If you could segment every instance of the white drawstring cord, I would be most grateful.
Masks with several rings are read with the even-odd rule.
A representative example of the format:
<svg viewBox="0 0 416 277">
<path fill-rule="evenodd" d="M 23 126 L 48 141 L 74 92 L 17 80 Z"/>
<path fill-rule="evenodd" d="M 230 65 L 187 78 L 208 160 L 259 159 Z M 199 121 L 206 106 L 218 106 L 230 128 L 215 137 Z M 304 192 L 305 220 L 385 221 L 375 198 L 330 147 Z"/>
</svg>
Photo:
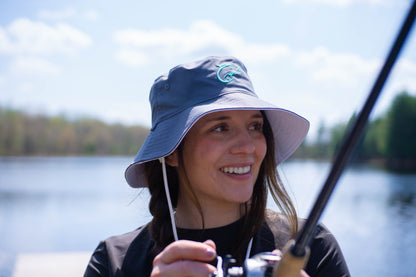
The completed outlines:
<svg viewBox="0 0 416 277">
<path fill-rule="evenodd" d="M 246 254 L 245 260 L 249 259 L 252 246 L 253 241 L 253 237 L 252 237 L 249 242 Z"/>
<path fill-rule="evenodd" d="M 163 178 L 166 196 L 168 204 L 170 214 L 172 229 L 175 241 L 179 240 L 178 239 L 175 220 L 174 216 L 175 212 L 173 209 L 170 194 L 168 184 L 167 175 L 166 171 L 165 158 L 163 157 L 158 159 L 161 162 L 162 166 Z"/>
<path fill-rule="evenodd" d="M 166 196 L 168 204 L 170 214 L 172 229 L 175 241 L 179 240 L 178 239 L 175 220 L 174 216 L 175 212 L 173 209 L 169 190 L 167 177 L 165 160 L 163 156 L 162 158 L 159 158 L 159 160 L 162 165 L 163 178 Z M 246 254 L 246 258 L 244 259 L 248 259 L 250 255 L 251 250 L 253 241 L 253 237 L 249 242 Z"/>
</svg>

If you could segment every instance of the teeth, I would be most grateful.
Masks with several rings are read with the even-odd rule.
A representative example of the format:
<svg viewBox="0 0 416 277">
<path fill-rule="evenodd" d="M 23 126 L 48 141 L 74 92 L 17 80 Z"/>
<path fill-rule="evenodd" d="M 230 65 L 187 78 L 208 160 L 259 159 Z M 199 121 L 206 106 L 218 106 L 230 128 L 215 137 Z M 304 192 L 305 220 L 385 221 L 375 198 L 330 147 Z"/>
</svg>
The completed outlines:
<svg viewBox="0 0 416 277">
<path fill-rule="evenodd" d="M 221 169 L 222 171 L 226 173 L 237 174 L 245 174 L 249 172 L 251 167 L 252 166 L 248 166 L 244 167 L 225 167 Z"/>
</svg>

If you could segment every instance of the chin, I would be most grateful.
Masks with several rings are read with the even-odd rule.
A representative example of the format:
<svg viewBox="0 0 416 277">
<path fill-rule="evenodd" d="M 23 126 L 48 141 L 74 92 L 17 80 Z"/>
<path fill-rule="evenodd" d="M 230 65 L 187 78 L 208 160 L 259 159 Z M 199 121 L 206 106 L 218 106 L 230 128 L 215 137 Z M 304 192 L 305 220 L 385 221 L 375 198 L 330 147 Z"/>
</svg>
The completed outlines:
<svg viewBox="0 0 416 277">
<path fill-rule="evenodd" d="M 237 197 L 235 198 L 235 202 L 239 203 L 240 204 L 246 203 L 247 202 L 251 199 L 252 195 L 252 190 L 249 191 L 251 192 L 243 193 L 242 193 L 238 195 L 236 195 Z"/>
</svg>

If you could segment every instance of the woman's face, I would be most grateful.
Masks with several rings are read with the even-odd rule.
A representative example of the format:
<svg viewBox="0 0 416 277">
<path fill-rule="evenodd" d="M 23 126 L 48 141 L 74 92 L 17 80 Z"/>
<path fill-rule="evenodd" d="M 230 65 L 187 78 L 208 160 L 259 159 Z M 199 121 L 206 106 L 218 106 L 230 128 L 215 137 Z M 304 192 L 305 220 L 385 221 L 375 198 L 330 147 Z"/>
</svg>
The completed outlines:
<svg viewBox="0 0 416 277">
<path fill-rule="evenodd" d="M 213 205 L 218 208 L 222 205 L 239 205 L 249 200 L 252 194 L 254 185 L 258 176 L 259 170 L 266 153 L 266 140 L 263 134 L 263 117 L 261 111 L 239 110 L 237 111 L 222 111 L 209 114 L 200 119 L 190 130 L 184 140 L 182 149 L 183 167 L 179 166 L 178 170 L 181 187 L 187 181 L 191 187 L 202 206 L 208 208 Z"/>
</svg>

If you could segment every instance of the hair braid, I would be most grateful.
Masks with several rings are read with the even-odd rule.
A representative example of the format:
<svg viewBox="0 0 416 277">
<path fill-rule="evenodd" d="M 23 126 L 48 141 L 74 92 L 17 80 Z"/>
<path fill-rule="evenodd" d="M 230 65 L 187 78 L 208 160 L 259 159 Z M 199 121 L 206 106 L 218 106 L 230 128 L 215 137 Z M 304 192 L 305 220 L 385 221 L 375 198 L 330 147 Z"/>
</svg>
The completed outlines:
<svg viewBox="0 0 416 277">
<path fill-rule="evenodd" d="M 162 168 L 161 164 L 158 160 L 154 160 L 145 164 L 146 175 L 149 186 L 148 186 L 151 196 L 149 204 L 149 210 L 153 217 L 152 221 L 151 221 L 149 230 L 152 237 L 155 242 L 153 249 L 155 255 L 158 253 L 165 247 L 174 240 L 173 235 L 169 209 L 164 186 L 163 181 Z M 177 174 L 175 169 L 167 165 L 166 166 L 167 173 L 169 177 L 169 189 L 173 207 L 177 207 L 178 192 L 179 190 Z"/>
</svg>

